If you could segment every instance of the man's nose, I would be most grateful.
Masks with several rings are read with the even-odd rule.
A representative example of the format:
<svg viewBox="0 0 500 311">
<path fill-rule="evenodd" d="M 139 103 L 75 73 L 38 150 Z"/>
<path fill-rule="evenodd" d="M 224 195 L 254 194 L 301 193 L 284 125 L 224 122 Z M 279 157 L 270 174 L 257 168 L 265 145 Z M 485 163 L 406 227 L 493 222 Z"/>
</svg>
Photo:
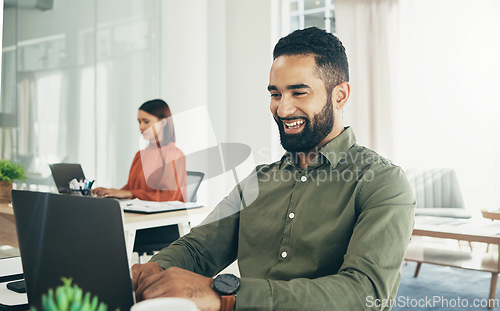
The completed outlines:
<svg viewBox="0 0 500 311">
<path fill-rule="evenodd" d="M 282 118 L 286 117 L 295 113 L 296 109 L 292 99 L 283 96 L 279 104 L 277 111 L 278 116 Z"/>
</svg>

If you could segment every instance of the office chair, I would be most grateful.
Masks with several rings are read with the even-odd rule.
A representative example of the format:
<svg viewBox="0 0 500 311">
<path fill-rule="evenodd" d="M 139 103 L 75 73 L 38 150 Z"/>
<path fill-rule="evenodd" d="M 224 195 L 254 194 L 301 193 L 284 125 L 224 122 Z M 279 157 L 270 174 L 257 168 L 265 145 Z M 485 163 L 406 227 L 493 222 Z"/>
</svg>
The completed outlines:
<svg viewBox="0 0 500 311">
<path fill-rule="evenodd" d="M 152 255 L 154 252 L 166 247 L 176 240 L 180 237 L 178 225 L 172 225 L 138 230 L 136 234 L 133 251 L 138 253 L 140 258 L 143 254 Z M 197 198 L 197 192 L 205 175 L 203 172 L 187 171 L 186 186 L 186 202 L 196 202 Z"/>
<path fill-rule="evenodd" d="M 196 202 L 197 200 L 197 192 L 200 186 L 205 174 L 202 172 L 191 171 L 187 171 L 186 190 L 187 203 L 188 202 Z"/>
</svg>

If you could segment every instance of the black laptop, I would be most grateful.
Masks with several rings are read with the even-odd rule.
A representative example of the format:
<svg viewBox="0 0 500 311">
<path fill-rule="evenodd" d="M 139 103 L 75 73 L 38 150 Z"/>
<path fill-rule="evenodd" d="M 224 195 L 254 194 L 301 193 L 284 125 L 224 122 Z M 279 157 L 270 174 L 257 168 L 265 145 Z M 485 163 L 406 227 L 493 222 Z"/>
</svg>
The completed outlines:
<svg viewBox="0 0 500 311">
<path fill-rule="evenodd" d="M 52 174 L 55 183 L 59 193 L 71 193 L 69 186 L 69 182 L 74 179 L 80 180 L 84 180 L 85 176 L 82 168 L 80 164 L 72 163 L 55 163 L 53 164 L 49 164 Z"/>
<path fill-rule="evenodd" d="M 13 190 L 12 194 L 13 204 L 26 287 L 30 306 L 42 311 L 42 295 L 47 293 L 49 289 L 62 285 L 61 277 L 71 278 L 83 291 L 98 296 L 99 301 L 108 304 L 108 310 L 120 309 L 128 311 L 134 302 L 134 297 L 123 229 L 122 214 L 119 203 L 115 200 L 47 193 Z"/>
</svg>

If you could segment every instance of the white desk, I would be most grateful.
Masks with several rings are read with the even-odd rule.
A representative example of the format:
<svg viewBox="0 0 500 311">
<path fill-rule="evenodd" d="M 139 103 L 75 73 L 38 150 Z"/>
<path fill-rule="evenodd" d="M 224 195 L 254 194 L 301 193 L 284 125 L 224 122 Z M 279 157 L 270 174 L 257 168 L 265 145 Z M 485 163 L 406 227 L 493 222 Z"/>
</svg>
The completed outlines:
<svg viewBox="0 0 500 311">
<path fill-rule="evenodd" d="M 199 224 L 210 212 L 214 208 L 204 207 L 194 209 L 152 214 L 147 214 L 131 213 L 125 212 L 123 220 L 124 224 L 125 238 L 129 260 L 132 259 L 133 247 L 135 240 L 136 230 L 178 224 L 179 226 L 179 234 L 182 236 L 189 232 L 191 226 Z M 5 228 L 9 230 L 3 233 L 4 237 L 1 236 L 0 244 L 7 244 L 18 248 L 17 237 L 13 215 L 14 214 L 12 206 L 10 204 L 0 203 L 0 216 L 6 216 L 6 221 L 10 222 L 13 225 Z"/>
<path fill-rule="evenodd" d="M 133 213 L 125 212 L 124 215 L 124 226 L 126 246 L 129 257 L 129 262 L 130 262 L 136 235 L 136 231 L 142 229 L 178 224 L 179 228 L 179 235 L 182 236 L 188 233 L 193 225 L 197 225 L 211 212 L 212 208 L 204 207 L 197 208 L 179 211 L 175 211 L 162 213 L 148 214 Z"/>
<path fill-rule="evenodd" d="M 14 280 L 21 279 L 23 271 L 22 268 L 21 259 L 18 255 L 17 257 L 3 258 L 0 259 L 0 305 L 7 307 L 11 307 L 20 306 L 27 310 L 28 309 L 27 304 L 28 302 L 26 293 L 17 293 L 11 290 L 7 289 L 6 284 Z"/>
</svg>

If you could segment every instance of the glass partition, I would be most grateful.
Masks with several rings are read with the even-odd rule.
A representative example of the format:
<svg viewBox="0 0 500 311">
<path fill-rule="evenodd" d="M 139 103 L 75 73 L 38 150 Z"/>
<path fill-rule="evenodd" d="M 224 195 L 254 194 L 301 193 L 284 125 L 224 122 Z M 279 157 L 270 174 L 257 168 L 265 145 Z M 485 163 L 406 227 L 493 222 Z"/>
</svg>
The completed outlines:
<svg viewBox="0 0 500 311">
<path fill-rule="evenodd" d="M 2 49 L 2 95 L 0 109 L 1 148 L 2 158 L 9 158 L 24 164 L 30 178 L 24 188 L 33 185 L 53 185 L 48 164 L 59 162 L 81 163 L 87 178 L 98 180 L 101 185 L 119 187 L 126 182 L 128 171 L 122 168 L 128 168 L 138 147 L 137 140 L 139 133 L 136 120 L 137 108 L 145 101 L 160 96 L 160 21 L 159 14 L 160 0 L 151 1 L 133 0 L 95 0 L 91 1 L 65 0 L 46 10 L 27 7 L 20 8 L 10 2 L 4 9 L 4 21 Z"/>
</svg>

